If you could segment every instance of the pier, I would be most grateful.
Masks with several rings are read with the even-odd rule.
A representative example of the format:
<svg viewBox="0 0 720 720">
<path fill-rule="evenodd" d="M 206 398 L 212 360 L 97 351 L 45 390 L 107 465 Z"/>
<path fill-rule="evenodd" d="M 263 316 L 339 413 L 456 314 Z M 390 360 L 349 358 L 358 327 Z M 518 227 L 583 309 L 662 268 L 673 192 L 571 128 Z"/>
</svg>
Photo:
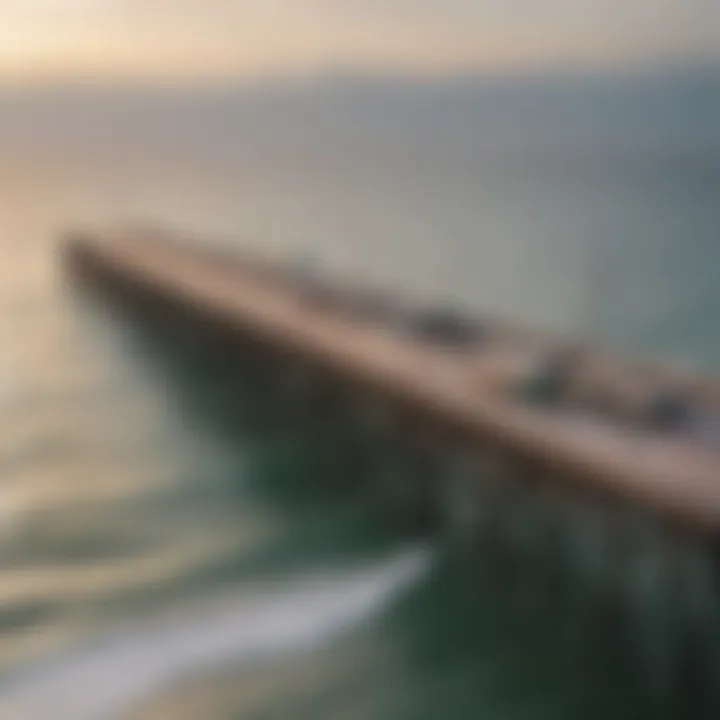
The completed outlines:
<svg viewBox="0 0 720 720">
<path fill-rule="evenodd" d="M 536 354 L 553 340 L 525 338 L 491 325 L 481 327 L 476 339 L 472 324 L 444 337 L 431 327 L 419 328 L 388 311 L 385 302 L 361 302 L 357 293 L 301 281 L 287 269 L 255 258 L 204 249 L 199 245 L 146 232 L 76 234 L 66 240 L 62 253 L 72 274 L 116 295 L 132 296 L 138 303 L 162 302 L 177 316 L 187 315 L 215 325 L 263 353 L 278 367 L 277 384 L 287 391 L 287 403 L 299 403 L 319 385 L 328 384 L 369 432 L 388 441 L 383 446 L 406 443 L 433 469 L 431 492 L 423 495 L 447 521 L 467 525 L 471 534 L 507 546 L 513 556 L 526 557 L 525 575 L 537 577 L 536 592 L 552 573 L 537 569 L 541 560 L 573 568 L 585 606 L 624 606 L 653 644 L 661 634 L 667 649 L 648 682 L 659 708 L 691 694 L 693 710 L 683 717 L 717 717 L 720 649 L 717 602 L 720 597 L 720 449 L 681 433 L 613 420 L 578 406 L 545 406 L 526 402 L 510 389 Z M 683 379 L 680 384 L 714 407 L 717 391 L 714 379 Z M 647 611 L 647 603 L 662 607 L 660 614 Z M 668 383 L 684 376 L 667 371 Z"/>
</svg>

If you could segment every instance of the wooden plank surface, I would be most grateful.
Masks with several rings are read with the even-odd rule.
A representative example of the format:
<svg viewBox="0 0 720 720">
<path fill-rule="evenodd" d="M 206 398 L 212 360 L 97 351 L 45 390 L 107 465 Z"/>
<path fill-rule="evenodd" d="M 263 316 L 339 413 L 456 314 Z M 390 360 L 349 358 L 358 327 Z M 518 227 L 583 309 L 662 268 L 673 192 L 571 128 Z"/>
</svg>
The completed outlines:
<svg viewBox="0 0 720 720">
<path fill-rule="evenodd" d="M 529 407 L 493 391 L 493 367 L 504 364 L 489 351 L 484 369 L 482 353 L 466 354 L 434 347 L 375 324 L 333 312 L 306 302 L 296 288 L 238 263 L 226 267 L 205 259 L 202 252 L 176 244 L 144 241 L 142 237 L 84 237 L 81 250 L 118 274 L 153 287 L 156 291 L 182 299 L 294 353 L 313 360 L 426 411 L 484 447 L 490 444 L 521 455 L 592 489 L 650 507 L 667 518 L 704 531 L 720 529 L 720 454 L 678 438 L 634 430 L 575 412 L 543 410 Z"/>
</svg>

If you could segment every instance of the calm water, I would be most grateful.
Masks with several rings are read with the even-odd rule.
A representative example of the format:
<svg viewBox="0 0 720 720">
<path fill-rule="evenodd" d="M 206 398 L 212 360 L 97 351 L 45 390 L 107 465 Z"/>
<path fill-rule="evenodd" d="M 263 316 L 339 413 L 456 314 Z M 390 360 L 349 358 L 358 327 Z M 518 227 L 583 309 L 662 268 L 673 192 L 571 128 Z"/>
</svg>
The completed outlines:
<svg viewBox="0 0 720 720">
<path fill-rule="evenodd" d="M 719 370 L 720 92 L 710 78 L 674 79 L 414 87 L 365 83 L 290 91 L 106 92 L 7 93 L 0 100 L 0 140 L 6 160 L 0 170 L 0 555 L 3 569 L 0 596 L 0 716 L 33 720 L 114 718 L 403 719 L 639 717 L 611 662 L 559 641 L 552 623 L 531 615 L 515 595 L 480 568 L 477 558 L 445 552 L 379 511 L 372 491 L 321 423 L 298 432 L 267 416 L 242 369 L 182 336 L 123 318 L 67 288 L 58 270 L 54 244 L 60 229 L 78 220 L 147 219 L 211 233 L 216 242 L 237 242 L 280 255 L 309 251 L 332 272 L 593 337 L 626 349 Z"/>
</svg>

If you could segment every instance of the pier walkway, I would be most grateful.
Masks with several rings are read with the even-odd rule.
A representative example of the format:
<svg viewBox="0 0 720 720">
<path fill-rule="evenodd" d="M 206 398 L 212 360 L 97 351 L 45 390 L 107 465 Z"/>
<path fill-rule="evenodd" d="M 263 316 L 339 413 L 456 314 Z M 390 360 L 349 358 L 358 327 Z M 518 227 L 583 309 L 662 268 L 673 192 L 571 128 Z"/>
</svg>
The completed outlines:
<svg viewBox="0 0 720 720">
<path fill-rule="evenodd" d="M 498 375 L 514 361 L 500 345 L 487 344 L 469 352 L 423 341 L 390 327 L 317 303 L 311 303 L 296 285 L 241 259 L 227 264 L 196 247 L 135 235 L 75 235 L 65 248 L 72 263 L 99 274 L 112 275 L 186 304 L 292 356 L 405 406 L 430 419 L 444 433 L 469 447 L 492 448 L 542 469 L 543 478 L 550 473 L 590 491 L 640 505 L 670 521 L 713 536 L 720 528 L 720 453 L 672 435 L 628 427 L 572 410 L 530 407 L 498 389 Z"/>
</svg>

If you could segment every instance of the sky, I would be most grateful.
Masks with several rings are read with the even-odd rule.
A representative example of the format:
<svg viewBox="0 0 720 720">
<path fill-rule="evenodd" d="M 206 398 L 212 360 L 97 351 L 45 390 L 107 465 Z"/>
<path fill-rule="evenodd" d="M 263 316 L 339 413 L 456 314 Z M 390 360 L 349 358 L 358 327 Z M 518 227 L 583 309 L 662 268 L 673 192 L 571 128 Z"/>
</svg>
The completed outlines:
<svg viewBox="0 0 720 720">
<path fill-rule="evenodd" d="M 130 78 L 134 80 L 173 81 L 189 78 L 251 78 L 272 75 L 299 75 L 351 70 L 429 74 L 526 69 L 540 66 L 595 67 L 660 64 L 680 60 L 720 61 L 720 4 L 713 0 L 1 0 L 0 5 L 0 80 L 23 83 L 46 80 Z"/>
</svg>

